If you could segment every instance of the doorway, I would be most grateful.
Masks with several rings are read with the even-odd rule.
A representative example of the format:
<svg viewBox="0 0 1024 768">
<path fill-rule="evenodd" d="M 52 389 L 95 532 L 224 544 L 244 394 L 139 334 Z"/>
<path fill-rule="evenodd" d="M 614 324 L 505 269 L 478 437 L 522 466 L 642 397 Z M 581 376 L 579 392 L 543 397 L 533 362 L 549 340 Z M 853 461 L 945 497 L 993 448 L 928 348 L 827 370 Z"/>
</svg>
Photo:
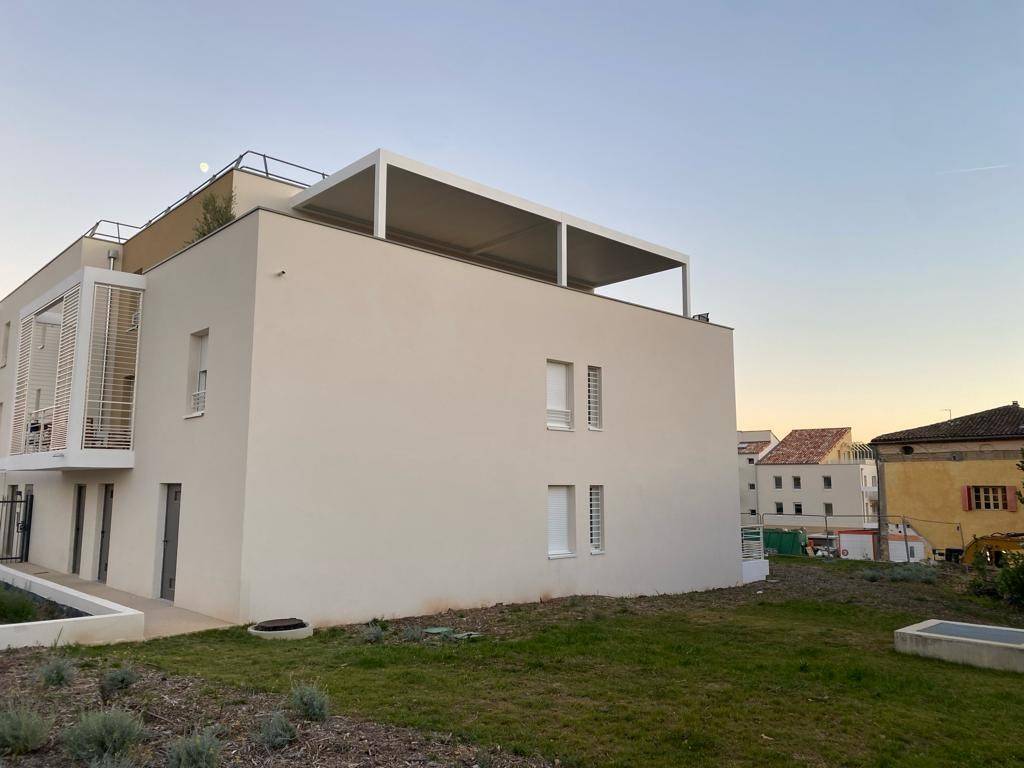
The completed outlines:
<svg viewBox="0 0 1024 768">
<path fill-rule="evenodd" d="M 163 555 L 160 597 L 167 600 L 174 601 L 175 589 L 180 512 L 181 484 L 168 484 L 167 487 L 164 536 L 163 541 Z"/>
<path fill-rule="evenodd" d="M 71 574 L 80 574 L 85 511 L 85 485 L 76 485 L 74 499 L 73 536 Z"/>
<path fill-rule="evenodd" d="M 114 490 L 114 484 L 104 484 L 103 489 L 103 500 L 101 520 L 100 543 L 99 561 L 97 571 L 97 581 L 105 583 L 107 578 L 112 515 L 112 509 Z"/>
</svg>

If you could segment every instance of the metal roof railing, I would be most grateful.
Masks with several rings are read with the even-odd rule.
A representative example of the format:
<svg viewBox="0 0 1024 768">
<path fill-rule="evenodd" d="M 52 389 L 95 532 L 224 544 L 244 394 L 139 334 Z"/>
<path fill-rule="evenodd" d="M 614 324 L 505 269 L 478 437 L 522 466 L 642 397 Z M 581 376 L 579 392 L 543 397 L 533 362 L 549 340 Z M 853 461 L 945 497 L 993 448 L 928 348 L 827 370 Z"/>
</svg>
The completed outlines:
<svg viewBox="0 0 1024 768">
<path fill-rule="evenodd" d="M 87 237 L 117 243 L 123 243 L 139 232 L 141 227 L 120 222 L 101 219 L 85 232 L 83 237 Z"/>
<path fill-rule="evenodd" d="M 200 193 L 230 171 L 240 170 L 252 173 L 274 180 L 305 188 L 326 178 L 329 174 L 277 158 L 266 154 L 248 150 L 241 154 L 202 183 L 185 194 L 140 226 L 102 219 L 87 230 L 83 236 L 121 244 Z M 301 175 L 305 178 L 294 178 Z"/>
<path fill-rule="evenodd" d="M 328 174 L 280 159 L 263 153 L 247 150 L 241 154 L 202 183 L 175 201 L 166 208 L 145 222 L 140 229 L 144 229 L 199 193 L 230 171 L 241 170 L 305 188 L 326 178 Z M 301 175 L 296 173 L 297 170 L 308 176 L 304 181 L 284 174 Z"/>
</svg>

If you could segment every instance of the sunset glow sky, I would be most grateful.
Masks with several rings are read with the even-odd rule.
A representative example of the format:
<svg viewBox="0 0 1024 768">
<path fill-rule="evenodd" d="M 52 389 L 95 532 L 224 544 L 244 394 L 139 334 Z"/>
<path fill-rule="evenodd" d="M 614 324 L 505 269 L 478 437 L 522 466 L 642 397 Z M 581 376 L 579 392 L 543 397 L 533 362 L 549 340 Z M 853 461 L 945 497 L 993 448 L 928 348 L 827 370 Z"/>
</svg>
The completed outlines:
<svg viewBox="0 0 1024 768">
<path fill-rule="evenodd" d="M 6 294 L 100 218 L 142 222 L 202 180 L 201 161 L 216 169 L 249 148 L 332 172 L 379 146 L 692 255 L 693 309 L 734 328 L 739 427 L 773 429 L 780 437 L 794 427 L 852 426 L 857 439 L 958 415 L 1024 399 L 1024 333 L 1020 323 L 1024 267 L 1024 4 L 1014 2 L 696 3 L 612 3 L 340 3 L 238 4 L 38 3 L 0 2 L 0 141 L 4 184 L 0 190 L 0 296 Z M 677 299 L 675 280 L 652 278 L 620 295 L 671 308 Z"/>
</svg>

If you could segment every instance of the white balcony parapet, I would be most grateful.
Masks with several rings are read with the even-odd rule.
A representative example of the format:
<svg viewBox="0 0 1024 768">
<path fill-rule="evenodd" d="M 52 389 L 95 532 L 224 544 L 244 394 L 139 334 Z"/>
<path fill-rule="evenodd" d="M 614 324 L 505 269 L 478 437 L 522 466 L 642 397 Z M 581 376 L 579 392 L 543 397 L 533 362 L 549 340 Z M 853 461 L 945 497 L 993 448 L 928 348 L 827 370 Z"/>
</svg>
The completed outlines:
<svg viewBox="0 0 1024 768">
<path fill-rule="evenodd" d="M 145 278 L 139 275 L 87 267 L 58 284 L 20 311 L 17 359 L 9 456 L 0 460 L 0 468 L 10 470 L 114 468 L 134 467 L 133 445 L 135 384 Z"/>
</svg>

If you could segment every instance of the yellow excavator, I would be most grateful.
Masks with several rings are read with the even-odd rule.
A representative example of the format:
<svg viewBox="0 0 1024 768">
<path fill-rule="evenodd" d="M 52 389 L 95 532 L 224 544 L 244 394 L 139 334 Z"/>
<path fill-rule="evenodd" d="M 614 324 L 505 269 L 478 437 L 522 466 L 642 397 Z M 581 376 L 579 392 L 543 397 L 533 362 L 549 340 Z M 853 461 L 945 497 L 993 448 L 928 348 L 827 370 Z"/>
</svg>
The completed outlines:
<svg viewBox="0 0 1024 768">
<path fill-rule="evenodd" d="M 977 555 L 984 556 L 989 565 L 1000 566 L 1005 553 L 1012 552 L 1019 552 L 1024 553 L 1024 532 L 1008 532 L 1006 533 L 995 533 L 980 537 L 975 536 L 967 545 L 961 558 L 961 562 L 969 565 L 973 564 Z"/>
</svg>

